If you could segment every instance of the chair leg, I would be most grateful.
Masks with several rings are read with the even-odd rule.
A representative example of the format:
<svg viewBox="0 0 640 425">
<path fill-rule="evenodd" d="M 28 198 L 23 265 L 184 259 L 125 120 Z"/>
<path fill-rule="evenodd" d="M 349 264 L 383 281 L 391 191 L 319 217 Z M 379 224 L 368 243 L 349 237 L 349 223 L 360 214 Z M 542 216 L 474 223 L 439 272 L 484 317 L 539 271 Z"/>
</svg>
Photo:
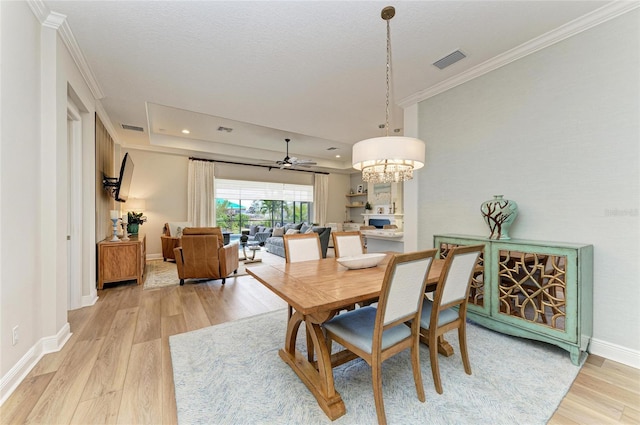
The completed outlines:
<svg viewBox="0 0 640 425">
<path fill-rule="evenodd" d="M 226 281 L 226 278 L 222 278 L 222 280 L 221 284 L 224 285 L 225 285 Z"/>
<path fill-rule="evenodd" d="M 379 359 L 377 362 L 372 362 L 371 366 L 372 370 L 372 382 L 373 386 L 374 398 L 378 422 L 379 425 L 386 425 L 386 415 L 384 409 L 383 397 L 382 390 L 382 376 L 381 363 Z"/>
<path fill-rule="evenodd" d="M 429 330 L 429 344 L 430 360 L 434 385 L 438 393 L 442 395 L 443 391 L 439 371 L 438 357 L 437 344 L 437 337 L 434 331 Z"/>
<path fill-rule="evenodd" d="M 184 284 L 184 279 L 180 279 L 180 286 L 183 286 Z"/>
<path fill-rule="evenodd" d="M 416 342 L 412 345 L 411 349 L 412 365 L 414 380 L 416 387 L 418 398 L 422 403 L 426 401 L 424 389 L 422 378 L 421 371 L 419 356 L 419 340 L 420 339 L 416 338 Z"/>
<path fill-rule="evenodd" d="M 466 323 L 462 322 L 459 327 L 458 330 L 460 349 L 465 372 L 466 374 L 470 375 L 472 374 L 468 354 L 467 344 L 466 337 Z"/>
</svg>

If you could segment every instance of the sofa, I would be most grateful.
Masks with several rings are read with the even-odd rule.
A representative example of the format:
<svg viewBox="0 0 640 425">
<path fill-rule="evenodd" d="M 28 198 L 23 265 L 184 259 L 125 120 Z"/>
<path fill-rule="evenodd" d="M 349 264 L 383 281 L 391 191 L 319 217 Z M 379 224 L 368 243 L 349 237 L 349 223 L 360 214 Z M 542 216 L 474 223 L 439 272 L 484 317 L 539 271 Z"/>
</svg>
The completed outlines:
<svg viewBox="0 0 640 425">
<path fill-rule="evenodd" d="M 263 247 L 267 239 L 271 236 L 273 229 L 265 226 L 251 225 L 249 229 L 248 235 L 248 241 L 258 242 Z"/>
<path fill-rule="evenodd" d="M 297 233 L 304 233 L 311 231 L 318 233 L 321 245 L 322 255 L 325 259 L 330 239 L 331 229 L 330 227 L 323 227 L 311 226 L 300 223 L 301 224 L 288 224 L 281 228 L 277 228 L 273 229 L 272 236 L 266 239 L 264 246 L 268 252 L 285 258 L 285 252 L 283 235 L 288 231 L 291 231 Z"/>
</svg>

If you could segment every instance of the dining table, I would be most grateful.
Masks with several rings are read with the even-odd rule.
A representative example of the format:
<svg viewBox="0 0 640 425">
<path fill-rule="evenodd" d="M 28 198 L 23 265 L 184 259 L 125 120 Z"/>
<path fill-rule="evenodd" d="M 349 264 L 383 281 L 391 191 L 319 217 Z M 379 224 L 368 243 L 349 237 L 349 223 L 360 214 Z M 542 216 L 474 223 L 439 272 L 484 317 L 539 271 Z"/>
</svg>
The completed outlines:
<svg viewBox="0 0 640 425">
<path fill-rule="evenodd" d="M 346 350 L 330 354 L 321 325 L 343 310 L 351 308 L 357 304 L 364 304 L 377 301 L 381 292 L 386 266 L 394 253 L 387 253 L 386 257 L 375 267 L 356 269 L 349 269 L 332 258 L 291 263 L 252 265 L 246 268 L 248 274 L 252 276 L 289 304 L 294 310 L 287 324 L 284 347 L 279 350 L 279 355 L 294 371 L 315 397 L 320 407 L 332 421 L 347 413 L 344 403 L 334 385 L 333 368 L 357 357 Z M 429 272 L 426 292 L 435 291 L 445 260 L 434 259 Z M 303 322 L 307 335 L 307 356 L 303 355 L 296 347 L 298 331 Z M 453 355 L 453 348 L 441 337 L 438 342 L 438 351 L 445 356 Z M 426 338 L 420 338 L 426 343 Z"/>
</svg>

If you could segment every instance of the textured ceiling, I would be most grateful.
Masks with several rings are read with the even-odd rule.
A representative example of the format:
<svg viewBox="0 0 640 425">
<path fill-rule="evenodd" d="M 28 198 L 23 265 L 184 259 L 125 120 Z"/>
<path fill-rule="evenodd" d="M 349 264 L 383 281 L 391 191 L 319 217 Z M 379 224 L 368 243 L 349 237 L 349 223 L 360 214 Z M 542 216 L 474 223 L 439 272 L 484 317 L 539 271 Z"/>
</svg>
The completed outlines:
<svg viewBox="0 0 640 425">
<path fill-rule="evenodd" d="M 308 1 L 289 2 L 199 1 L 44 1 L 47 8 L 64 16 L 104 96 L 100 101 L 117 133 L 116 138 L 125 146 L 178 150 L 190 154 L 247 162 L 275 161 L 284 157 L 285 137 L 291 138 L 291 156 L 314 159 L 322 169 L 350 169 L 351 145 L 360 140 L 382 135 L 378 125 L 384 123 L 386 39 L 385 23 L 379 13 L 388 2 L 355 1 L 351 2 Z M 498 56 L 610 3 L 606 1 L 396 1 L 396 15 L 391 21 L 393 61 L 393 103 L 447 81 Z M 441 71 L 431 64 L 459 48 L 468 57 Z M 393 107 L 391 129 L 402 128 L 402 109 Z M 121 129 L 121 123 L 145 128 L 141 133 Z M 232 133 L 216 131 L 220 125 L 235 128 Z M 181 133 L 183 127 L 192 130 L 188 137 Z"/>
</svg>

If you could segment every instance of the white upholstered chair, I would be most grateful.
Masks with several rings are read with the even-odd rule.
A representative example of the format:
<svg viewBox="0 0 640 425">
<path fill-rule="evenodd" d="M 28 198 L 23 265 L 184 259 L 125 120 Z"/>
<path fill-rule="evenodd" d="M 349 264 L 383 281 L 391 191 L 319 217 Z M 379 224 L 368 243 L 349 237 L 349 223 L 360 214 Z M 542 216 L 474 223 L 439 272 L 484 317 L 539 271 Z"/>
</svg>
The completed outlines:
<svg viewBox="0 0 640 425">
<path fill-rule="evenodd" d="M 364 307 L 338 315 L 323 325 L 327 338 L 329 351 L 331 351 L 331 342 L 335 341 L 371 365 L 374 397 L 378 421 L 381 425 L 386 423 L 382 393 L 382 381 L 381 366 L 383 361 L 408 348 L 411 348 L 411 360 L 416 391 L 420 401 L 425 402 L 425 397 L 419 361 L 419 326 L 426 283 L 430 267 L 437 250 L 415 252 L 394 255 L 387 266 L 377 307 Z M 411 320 L 411 327 L 404 325 Z"/>
<path fill-rule="evenodd" d="M 332 236 L 334 244 L 335 256 L 336 258 L 359 255 L 364 253 L 364 241 L 362 235 L 359 231 L 345 231 L 341 232 L 336 232 L 332 233 Z"/>
<path fill-rule="evenodd" d="M 285 234 L 283 237 L 285 252 L 285 259 L 287 263 L 293 263 L 297 262 L 322 259 L 322 251 L 318 233 L 312 232 L 313 233 L 297 234 Z M 288 309 L 288 317 L 292 317 L 292 308 L 289 304 Z"/>
<path fill-rule="evenodd" d="M 475 245 L 473 246 L 459 246 L 451 250 L 446 259 L 439 280 L 433 301 L 426 298 L 422 306 L 422 311 L 420 327 L 421 339 L 429 344 L 431 366 L 434 384 L 437 392 L 441 395 L 443 391 L 439 371 L 437 345 L 438 337 L 451 330 L 458 328 L 460 350 L 465 371 L 469 376 L 471 372 L 466 339 L 466 320 L 467 304 L 470 285 L 479 255 L 483 252 L 484 245 Z"/>
<path fill-rule="evenodd" d="M 292 263 L 296 262 L 322 259 L 322 252 L 319 235 L 315 232 L 300 234 L 301 233 L 292 234 L 285 234 L 283 237 L 285 252 L 285 259 L 287 263 Z"/>
</svg>

